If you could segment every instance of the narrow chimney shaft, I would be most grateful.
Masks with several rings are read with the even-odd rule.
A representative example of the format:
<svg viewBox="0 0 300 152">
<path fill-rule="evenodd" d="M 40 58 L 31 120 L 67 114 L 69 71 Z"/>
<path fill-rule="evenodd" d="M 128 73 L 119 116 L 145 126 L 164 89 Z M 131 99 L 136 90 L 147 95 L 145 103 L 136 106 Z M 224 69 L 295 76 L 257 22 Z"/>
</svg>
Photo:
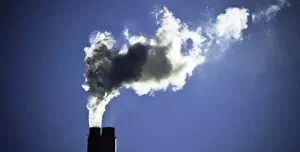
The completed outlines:
<svg viewBox="0 0 300 152">
<path fill-rule="evenodd" d="M 101 140 L 102 138 L 103 149 L 105 149 L 105 152 L 116 152 L 116 143 L 115 128 L 111 127 L 103 127 L 102 129 Z"/>
<path fill-rule="evenodd" d="M 101 129 L 97 127 L 92 127 L 89 129 L 89 133 L 87 147 L 87 152 L 101 152 L 102 146 L 101 136 L 100 135 Z"/>
</svg>

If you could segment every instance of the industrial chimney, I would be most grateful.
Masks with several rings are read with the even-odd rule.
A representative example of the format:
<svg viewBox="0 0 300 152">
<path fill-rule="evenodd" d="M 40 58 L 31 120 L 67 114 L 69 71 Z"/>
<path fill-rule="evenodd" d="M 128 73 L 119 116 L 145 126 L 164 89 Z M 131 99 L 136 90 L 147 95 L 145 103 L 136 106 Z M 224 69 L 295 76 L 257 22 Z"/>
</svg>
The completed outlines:
<svg viewBox="0 0 300 152">
<path fill-rule="evenodd" d="M 102 146 L 100 133 L 101 131 L 99 127 L 92 127 L 89 129 L 89 133 L 87 147 L 87 152 L 105 152 L 102 150 Z"/>
<path fill-rule="evenodd" d="M 103 127 L 102 129 L 102 133 L 100 136 L 101 130 L 99 127 L 91 127 L 89 130 L 88 142 L 87 147 L 87 152 L 116 152 L 116 143 L 115 128 L 111 127 Z"/>
<path fill-rule="evenodd" d="M 101 144 L 103 148 L 103 152 L 116 152 L 116 143 L 115 128 L 111 127 L 103 127 L 102 130 L 101 139 L 102 143 Z"/>
</svg>

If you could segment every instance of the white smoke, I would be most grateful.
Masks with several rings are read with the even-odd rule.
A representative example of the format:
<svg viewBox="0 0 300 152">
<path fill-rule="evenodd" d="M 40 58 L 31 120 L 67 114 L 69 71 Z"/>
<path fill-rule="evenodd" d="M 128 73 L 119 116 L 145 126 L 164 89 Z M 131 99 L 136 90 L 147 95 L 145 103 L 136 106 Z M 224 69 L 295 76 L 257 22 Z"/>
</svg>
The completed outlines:
<svg viewBox="0 0 300 152">
<path fill-rule="evenodd" d="M 256 13 L 252 14 L 252 21 L 255 23 L 259 21 L 264 18 L 265 18 L 267 22 L 269 21 L 276 16 L 279 11 L 284 7 L 288 6 L 288 8 L 291 4 L 286 0 L 276 0 L 278 1 L 277 4 L 270 5 L 269 7 Z"/>
<path fill-rule="evenodd" d="M 159 27 L 154 38 L 150 39 L 143 37 L 137 38 L 133 36 L 128 38 L 129 43 L 137 43 L 133 41 L 138 39 L 143 40 L 147 39 L 151 45 L 162 46 L 168 46 L 168 50 L 164 50 L 154 49 L 149 51 L 148 58 L 143 70 L 141 79 L 137 82 L 130 84 L 126 84 L 126 88 L 133 88 L 138 95 L 142 95 L 150 93 L 152 91 L 165 90 L 169 87 L 175 91 L 180 89 L 184 86 L 186 77 L 191 76 L 194 68 L 205 61 L 205 57 L 201 52 L 202 43 L 206 40 L 201 34 L 201 28 L 194 30 L 189 30 L 187 25 L 183 23 L 178 19 L 175 18 L 172 13 L 167 8 L 163 8 L 155 13 L 157 17 L 157 22 Z M 184 53 L 182 52 L 183 48 L 182 47 L 188 39 L 192 40 L 193 44 L 192 48 Z M 167 64 L 165 63 L 171 63 L 167 66 L 161 66 Z"/>
<path fill-rule="evenodd" d="M 204 63 L 207 59 L 207 55 L 214 42 L 226 41 L 226 43 L 233 43 L 242 39 L 242 35 L 243 30 L 247 29 L 247 25 L 249 13 L 248 9 L 242 8 L 227 8 L 224 13 L 217 16 L 215 21 L 209 24 L 208 27 L 199 27 L 192 29 L 185 23 L 174 16 L 172 12 L 165 7 L 154 12 L 156 19 L 158 28 L 154 36 L 149 38 L 142 35 L 131 35 L 129 29 L 124 29 L 123 34 L 128 43 L 123 45 L 117 54 L 127 54 L 130 47 L 138 43 L 142 44 L 150 48 L 147 52 L 147 59 L 143 66 L 137 81 L 123 81 L 120 87 L 114 87 L 107 91 L 104 86 L 97 95 L 91 94 L 88 99 L 89 119 L 89 123 L 90 127 L 101 127 L 102 123 L 102 117 L 105 111 L 105 107 L 111 99 L 119 95 L 119 88 L 123 86 L 132 89 L 139 95 L 153 94 L 156 91 L 164 91 L 168 89 L 175 91 L 183 89 L 188 77 L 192 76 L 194 70 L 198 66 Z M 90 37 L 91 46 L 84 49 L 87 55 L 85 59 L 92 58 L 97 54 L 99 57 L 99 52 L 104 56 L 106 50 L 111 50 L 116 42 L 110 32 L 99 32 Z M 95 62 L 94 68 L 99 66 L 104 67 L 109 71 L 111 70 L 111 60 L 107 57 L 102 57 L 100 61 Z M 93 78 L 95 82 L 97 81 L 105 83 L 110 80 L 103 76 L 106 72 L 101 72 L 98 78 Z M 88 92 L 90 87 L 87 82 L 91 79 L 86 76 L 85 83 L 82 87 Z M 191 48 L 186 48 L 188 39 L 193 43 Z M 103 43 L 107 48 L 99 48 Z"/>
<path fill-rule="evenodd" d="M 215 30 L 216 34 L 219 38 L 230 39 L 240 39 L 242 36 L 242 30 L 247 29 L 248 27 L 247 23 L 248 21 L 248 15 L 249 17 L 248 9 L 242 8 L 227 8 L 225 14 L 222 14 L 217 17 L 217 22 L 215 25 Z"/>
</svg>

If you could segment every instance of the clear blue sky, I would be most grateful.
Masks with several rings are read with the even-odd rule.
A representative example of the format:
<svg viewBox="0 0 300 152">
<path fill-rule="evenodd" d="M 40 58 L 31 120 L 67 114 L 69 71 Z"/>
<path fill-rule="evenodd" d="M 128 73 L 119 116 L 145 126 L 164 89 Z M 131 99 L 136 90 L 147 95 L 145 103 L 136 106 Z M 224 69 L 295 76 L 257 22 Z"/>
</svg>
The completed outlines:
<svg viewBox="0 0 300 152">
<path fill-rule="evenodd" d="M 251 38 L 231 47 L 228 53 L 220 61 L 208 63 L 196 70 L 193 76 L 188 80 L 184 90 L 174 93 L 169 91 L 156 93 L 155 97 L 144 96 L 139 98 L 132 90 L 122 90 L 120 97 L 112 101 L 105 116 L 106 124 L 113 124 L 116 128 L 118 140 L 118 152 L 272 152 L 291 152 L 297 149 L 300 151 L 300 137 L 299 106 L 300 96 L 299 51 L 300 23 L 295 14 L 299 12 L 299 1 L 292 1 L 292 7 L 283 11 L 270 23 L 262 23 L 249 28 L 245 35 L 251 34 Z M 234 0 L 187 0 L 183 1 L 175 0 L 152 1 L 140 0 L 81 1 L 75 0 L 54 1 L 39 0 L 29 0 L 25 1 L 11 1 L 4 4 L 1 19 L 5 49 L 1 50 L 4 55 L 1 62 L 8 71 L 4 76 L 5 91 L 4 95 L 7 107 L 3 111 L 8 113 L 0 125 L 9 128 L 1 131 L 1 140 L 4 146 L 0 151 L 25 152 L 85 152 L 88 132 L 88 121 L 86 105 L 86 94 L 82 88 L 84 68 L 84 47 L 89 45 L 88 40 L 89 35 L 95 30 L 110 31 L 117 36 L 123 29 L 124 23 L 135 32 L 141 32 L 147 35 L 151 35 L 155 28 L 154 20 L 150 14 L 155 5 L 166 5 L 178 17 L 187 22 L 201 22 L 206 5 L 213 9 L 212 15 L 217 15 L 229 6 L 242 6 L 252 9 L 271 4 L 271 0 L 260 1 Z M 270 28 L 271 36 L 267 35 Z"/>
</svg>

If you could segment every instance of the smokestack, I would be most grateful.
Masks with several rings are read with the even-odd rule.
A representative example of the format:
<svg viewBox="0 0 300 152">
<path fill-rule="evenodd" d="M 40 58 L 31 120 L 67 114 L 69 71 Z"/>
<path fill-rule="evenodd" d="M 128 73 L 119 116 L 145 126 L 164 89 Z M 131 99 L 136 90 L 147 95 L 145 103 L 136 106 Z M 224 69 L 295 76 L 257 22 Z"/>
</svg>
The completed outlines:
<svg viewBox="0 0 300 152">
<path fill-rule="evenodd" d="M 101 134 L 102 143 L 101 143 L 103 150 L 103 152 L 116 152 L 116 143 L 115 128 L 111 127 L 103 127 L 102 130 L 102 136 Z"/>
<path fill-rule="evenodd" d="M 100 132 L 100 128 L 98 127 L 91 127 L 89 130 L 88 142 L 87 147 L 87 152 L 102 152 L 102 146 Z"/>
</svg>

